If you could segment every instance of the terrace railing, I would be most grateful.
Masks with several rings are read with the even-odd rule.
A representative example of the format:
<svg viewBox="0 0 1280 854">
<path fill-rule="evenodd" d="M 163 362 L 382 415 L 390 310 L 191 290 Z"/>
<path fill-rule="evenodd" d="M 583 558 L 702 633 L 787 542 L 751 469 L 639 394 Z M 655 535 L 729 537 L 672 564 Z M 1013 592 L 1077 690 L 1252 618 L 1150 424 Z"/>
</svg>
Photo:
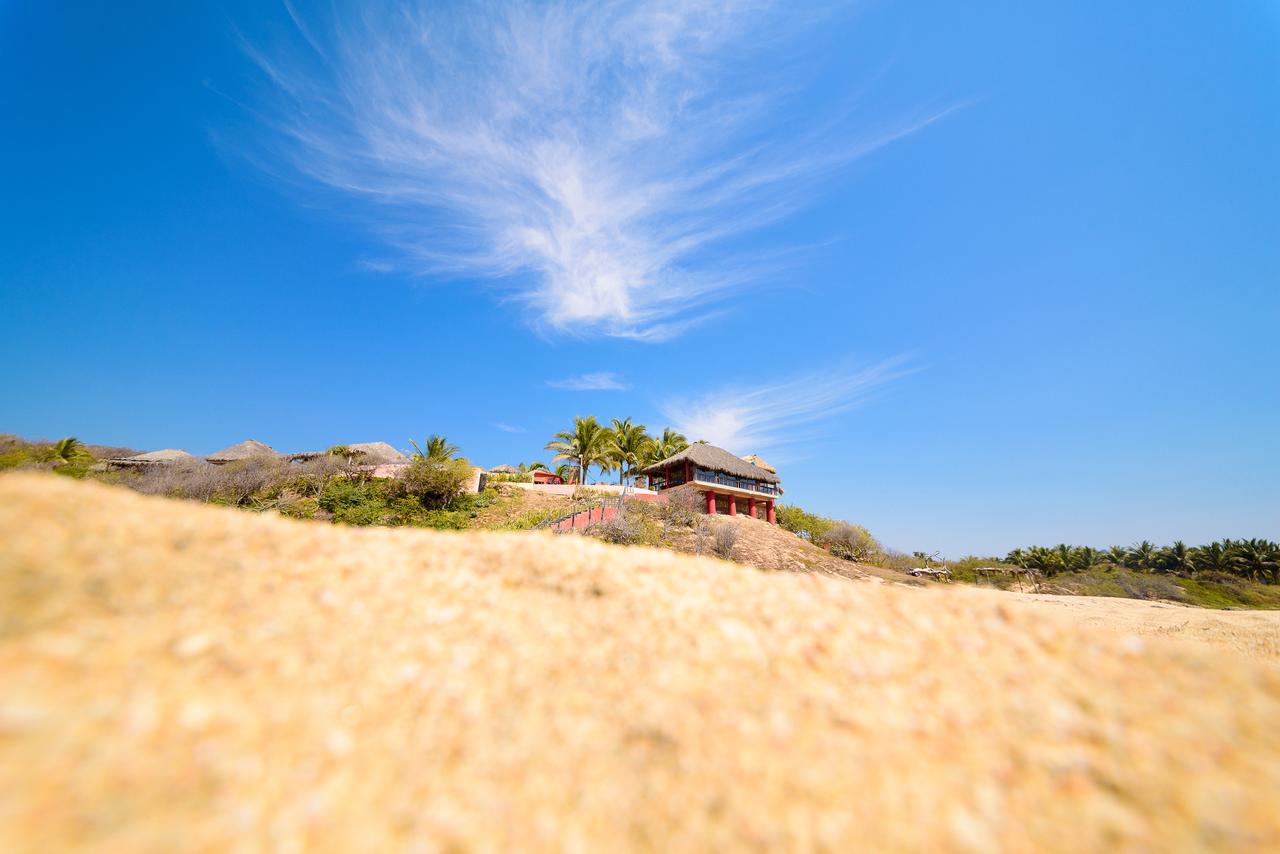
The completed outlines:
<svg viewBox="0 0 1280 854">
<path fill-rule="evenodd" d="M 564 512 L 552 518 L 543 521 L 534 526 L 534 530 L 550 529 L 557 533 L 575 528 L 583 528 L 605 520 L 609 509 L 614 509 L 618 515 L 625 510 L 625 492 L 623 496 L 597 497 L 576 501 Z M 571 520 L 577 521 L 580 515 L 582 524 L 574 524 L 567 528 L 559 527 L 565 522 Z"/>
<path fill-rule="evenodd" d="M 724 473 L 703 469 L 697 469 L 694 474 L 694 480 L 698 482 L 726 486 L 756 492 L 767 495 L 778 495 L 778 490 L 776 485 L 760 481 L 732 476 Z"/>
</svg>

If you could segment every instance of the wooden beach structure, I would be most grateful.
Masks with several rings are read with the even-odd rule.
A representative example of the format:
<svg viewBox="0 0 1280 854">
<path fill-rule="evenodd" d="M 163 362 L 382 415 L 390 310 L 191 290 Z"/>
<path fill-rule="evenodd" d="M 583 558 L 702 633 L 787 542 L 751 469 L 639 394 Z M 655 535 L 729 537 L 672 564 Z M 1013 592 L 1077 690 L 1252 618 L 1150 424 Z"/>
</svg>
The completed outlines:
<svg viewBox="0 0 1280 854">
<path fill-rule="evenodd" d="M 755 462 L 739 457 L 724 449 L 705 443 L 694 443 L 679 453 L 636 472 L 647 477 L 652 488 L 669 499 L 677 498 L 682 494 L 694 494 L 697 508 L 710 515 L 723 514 L 733 516 L 744 514 L 776 524 L 775 500 L 782 494 L 779 477 L 775 471 L 760 465 L 763 461 L 754 456 Z"/>
</svg>

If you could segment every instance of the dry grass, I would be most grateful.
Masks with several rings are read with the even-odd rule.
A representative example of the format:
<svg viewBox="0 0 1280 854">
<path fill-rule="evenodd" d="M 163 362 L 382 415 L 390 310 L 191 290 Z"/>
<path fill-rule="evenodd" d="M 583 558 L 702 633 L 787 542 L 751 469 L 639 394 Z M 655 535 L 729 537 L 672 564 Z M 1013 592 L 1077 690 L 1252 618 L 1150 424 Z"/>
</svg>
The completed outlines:
<svg viewBox="0 0 1280 854">
<path fill-rule="evenodd" d="M 539 511 L 551 511 L 568 510 L 573 504 L 572 497 L 520 489 L 501 483 L 492 485 L 499 497 L 498 502 L 479 511 L 473 524 L 477 528 L 493 528 Z"/>
<path fill-rule="evenodd" d="M 382 848 L 513 850 L 903 849 L 924 850 L 1274 849 L 1280 842 L 1280 672 L 1271 664 L 1096 631 L 1034 613 L 1002 594 L 957 590 L 908 590 L 811 574 L 771 573 L 654 550 L 610 548 L 584 538 L 334 528 L 161 499 L 45 476 L 0 476 L 0 850 L 368 850 Z"/>
<path fill-rule="evenodd" d="M 826 551 L 775 525 L 743 515 L 709 517 L 697 514 L 694 528 L 672 527 L 663 538 L 663 545 L 685 554 L 695 554 L 698 550 L 698 526 L 706 526 L 702 554 L 712 555 L 718 530 L 730 525 L 738 531 L 733 548 L 733 560 L 766 570 L 826 574 L 851 578 L 863 578 L 878 574 L 876 568 L 836 558 Z M 910 578 L 902 573 L 884 571 L 896 580 Z"/>
</svg>

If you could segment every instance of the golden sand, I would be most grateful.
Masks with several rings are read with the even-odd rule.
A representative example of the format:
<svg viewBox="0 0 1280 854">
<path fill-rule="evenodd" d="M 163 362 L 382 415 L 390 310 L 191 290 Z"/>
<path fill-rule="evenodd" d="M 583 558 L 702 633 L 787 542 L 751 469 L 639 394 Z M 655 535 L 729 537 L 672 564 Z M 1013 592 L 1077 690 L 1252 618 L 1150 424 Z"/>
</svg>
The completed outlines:
<svg viewBox="0 0 1280 854">
<path fill-rule="evenodd" d="M 48 476 L 10 475 L 0 485 L 0 850 L 423 850 L 810 849 L 1021 850 L 1277 848 L 1280 839 L 1280 670 L 1266 661 L 1113 633 L 1042 616 L 1005 596 L 958 590 L 917 591 L 815 575 L 775 573 L 644 549 L 616 549 L 576 537 L 348 529 L 163 500 Z"/>
</svg>

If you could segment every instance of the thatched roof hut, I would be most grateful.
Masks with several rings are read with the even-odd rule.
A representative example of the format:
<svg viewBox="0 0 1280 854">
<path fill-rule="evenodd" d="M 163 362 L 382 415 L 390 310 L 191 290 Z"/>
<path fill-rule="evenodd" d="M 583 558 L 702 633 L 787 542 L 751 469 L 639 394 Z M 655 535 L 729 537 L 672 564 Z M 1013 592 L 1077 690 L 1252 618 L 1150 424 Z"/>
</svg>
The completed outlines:
<svg viewBox="0 0 1280 854">
<path fill-rule="evenodd" d="M 257 457 L 273 457 L 278 456 L 277 452 L 269 446 L 255 440 L 249 439 L 205 457 L 209 463 L 219 464 L 231 462 Z"/>
<path fill-rule="evenodd" d="M 745 461 L 774 474 L 777 474 L 777 469 L 763 460 L 758 455 L 752 454 L 741 458 Z"/>
<path fill-rule="evenodd" d="M 164 449 L 128 457 L 111 459 L 106 461 L 109 466 L 121 468 L 170 465 L 178 463 L 199 461 L 197 457 L 183 450 L 177 449 Z"/>
<path fill-rule="evenodd" d="M 407 463 L 409 458 L 386 442 L 370 442 L 364 443 L 349 444 L 345 446 L 357 455 L 356 460 L 361 463 L 368 464 Z"/>
<path fill-rule="evenodd" d="M 763 468 L 735 455 L 724 449 L 704 443 L 695 443 L 671 457 L 640 470 L 638 474 L 653 475 L 661 474 L 669 467 L 675 467 L 687 460 L 692 464 L 702 468 L 720 472 L 736 477 L 776 484 L 780 482 L 776 472 Z"/>
<path fill-rule="evenodd" d="M 508 464 L 502 464 L 489 469 L 489 472 L 501 474 L 518 474 L 519 470 L 515 467 Z"/>
</svg>

